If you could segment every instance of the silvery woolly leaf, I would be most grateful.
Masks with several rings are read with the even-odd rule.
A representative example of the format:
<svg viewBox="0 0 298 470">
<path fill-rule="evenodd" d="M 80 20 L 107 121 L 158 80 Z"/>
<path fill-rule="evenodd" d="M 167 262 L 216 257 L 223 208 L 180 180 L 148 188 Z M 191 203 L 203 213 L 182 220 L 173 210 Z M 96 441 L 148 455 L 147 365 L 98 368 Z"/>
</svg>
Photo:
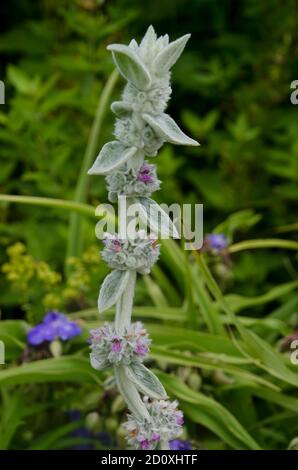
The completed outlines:
<svg viewBox="0 0 298 470">
<path fill-rule="evenodd" d="M 141 399 L 136 387 L 129 378 L 127 374 L 127 368 L 121 365 L 114 368 L 114 373 L 116 382 L 119 392 L 122 396 L 127 404 L 128 407 L 132 413 L 142 420 L 150 421 L 150 416 L 148 411 L 146 407 Z"/>
<path fill-rule="evenodd" d="M 151 84 L 151 79 L 150 74 L 147 68 L 143 63 L 135 51 L 131 48 L 127 46 L 119 44 L 112 44 L 107 47 L 108 50 L 112 51 L 113 59 L 119 71 L 123 76 L 127 80 L 131 82 L 137 89 L 141 90 L 145 90 L 149 88 Z"/>
<path fill-rule="evenodd" d="M 157 36 L 154 29 L 152 25 L 150 25 L 147 30 L 140 44 L 140 51 L 141 49 L 143 55 L 145 56 L 154 48 L 157 38 Z"/>
<path fill-rule="evenodd" d="M 138 50 L 138 44 L 135 39 L 132 39 L 129 44 L 129 48 L 130 48 L 137 52 Z"/>
<path fill-rule="evenodd" d="M 94 368 L 96 370 L 103 370 L 108 364 L 101 362 L 97 359 L 93 353 L 91 353 L 90 356 L 90 361 L 92 368 Z"/>
<path fill-rule="evenodd" d="M 162 74 L 167 72 L 175 63 L 178 59 L 183 51 L 185 46 L 187 42 L 190 37 L 190 34 L 187 34 L 176 40 L 172 42 L 161 50 L 157 55 L 153 62 L 153 67 L 155 71 L 158 75 L 162 75 Z"/>
<path fill-rule="evenodd" d="M 179 238 L 178 232 L 175 226 L 166 212 L 152 199 L 145 197 L 140 197 L 138 200 L 140 205 L 140 209 L 141 209 L 139 214 L 142 221 L 150 226 L 150 227 L 156 234 L 160 234 L 163 239 L 163 237 L 167 238 L 170 237 Z"/>
<path fill-rule="evenodd" d="M 142 116 L 145 121 L 149 124 L 156 133 L 167 141 L 179 145 L 187 145 L 196 146 L 200 144 L 183 133 L 183 132 L 176 123 L 169 115 L 164 113 L 159 115 L 153 115 L 145 113 Z"/>
<path fill-rule="evenodd" d="M 129 271 L 114 270 L 110 274 L 106 276 L 101 287 L 98 299 L 98 308 L 100 312 L 105 311 L 116 303 L 122 294 L 126 287 L 129 279 Z"/>
<path fill-rule="evenodd" d="M 116 101 L 111 104 L 111 109 L 113 113 L 119 117 L 124 117 L 122 116 L 126 115 L 132 111 L 132 107 L 130 105 L 123 101 Z"/>
<path fill-rule="evenodd" d="M 139 392 L 150 397 L 154 399 L 163 399 L 167 398 L 166 392 L 163 386 L 157 377 L 140 362 L 132 362 L 127 368 L 127 375 L 132 381 L 135 385 Z"/>
<path fill-rule="evenodd" d="M 114 170 L 123 164 L 132 157 L 134 156 L 138 149 L 135 147 L 126 147 L 121 143 L 117 141 L 113 141 L 104 145 L 93 165 L 88 171 L 88 175 L 99 174 L 107 174 Z"/>
</svg>

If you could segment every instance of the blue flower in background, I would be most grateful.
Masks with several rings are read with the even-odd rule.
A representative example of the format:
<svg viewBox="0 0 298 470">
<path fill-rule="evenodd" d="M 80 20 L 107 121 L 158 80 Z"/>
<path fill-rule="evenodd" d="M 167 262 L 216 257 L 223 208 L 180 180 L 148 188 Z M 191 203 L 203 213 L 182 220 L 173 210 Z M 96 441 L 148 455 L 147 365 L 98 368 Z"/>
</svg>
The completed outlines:
<svg viewBox="0 0 298 470">
<path fill-rule="evenodd" d="M 67 316 L 59 312 L 51 311 L 46 314 L 42 322 L 31 329 L 28 333 L 27 339 L 29 344 L 33 346 L 37 346 L 45 342 L 49 342 L 58 339 L 65 341 L 72 338 L 76 336 L 82 332 L 81 328 L 77 324 L 77 323 L 68 319 Z"/>
<path fill-rule="evenodd" d="M 223 234 L 219 233 L 220 234 L 208 234 L 205 238 L 206 248 L 209 248 L 217 251 L 221 251 L 228 247 L 228 241 L 227 237 Z"/>
<path fill-rule="evenodd" d="M 189 442 L 185 440 L 186 441 L 177 439 L 175 440 L 171 440 L 169 444 L 170 444 L 170 450 L 191 450 L 191 446 Z"/>
</svg>

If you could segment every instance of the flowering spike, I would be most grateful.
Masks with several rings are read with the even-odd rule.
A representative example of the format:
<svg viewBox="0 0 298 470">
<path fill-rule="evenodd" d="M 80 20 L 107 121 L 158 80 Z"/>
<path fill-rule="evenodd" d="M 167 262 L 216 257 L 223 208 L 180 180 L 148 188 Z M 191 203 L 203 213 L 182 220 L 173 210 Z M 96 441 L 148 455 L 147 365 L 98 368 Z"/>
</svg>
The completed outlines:
<svg viewBox="0 0 298 470">
<path fill-rule="evenodd" d="M 176 228 L 162 208 L 149 196 L 161 186 L 156 174 L 156 167 L 145 158 L 156 156 L 159 149 L 166 141 L 177 144 L 198 146 L 196 141 L 185 135 L 172 118 L 164 113 L 171 95 L 170 78 L 170 69 L 179 58 L 190 36 L 188 34 L 170 43 L 168 35 L 157 37 L 153 25 L 149 27 L 139 46 L 134 39 L 128 45 L 114 44 L 108 46 L 116 66 L 127 82 L 120 101 L 115 102 L 110 106 L 117 118 L 114 131 L 116 140 L 105 145 L 88 174 L 105 174 L 109 200 L 116 203 L 125 195 L 128 208 L 131 203 L 136 203 L 139 208 L 139 221 L 144 223 L 161 236 L 178 236 Z M 131 323 L 132 308 L 136 273 L 148 274 L 159 256 L 159 247 L 156 237 L 149 239 L 143 236 L 140 231 L 133 238 L 122 239 L 116 234 L 107 236 L 101 255 L 103 259 L 113 271 L 104 281 L 100 290 L 98 307 L 100 311 L 107 309 L 116 303 L 115 321 L 91 332 L 91 364 L 95 369 L 100 370 L 110 366 L 114 368 L 115 382 L 131 413 L 124 426 L 127 432 L 127 439 L 130 446 L 144 450 L 169 448 L 168 440 L 176 439 L 182 432 L 183 414 L 177 408 L 177 402 L 168 402 L 166 392 L 158 378 L 142 364 L 149 351 L 150 340 L 141 322 Z M 126 233 L 126 220 L 119 217 L 119 234 Z"/>
</svg>

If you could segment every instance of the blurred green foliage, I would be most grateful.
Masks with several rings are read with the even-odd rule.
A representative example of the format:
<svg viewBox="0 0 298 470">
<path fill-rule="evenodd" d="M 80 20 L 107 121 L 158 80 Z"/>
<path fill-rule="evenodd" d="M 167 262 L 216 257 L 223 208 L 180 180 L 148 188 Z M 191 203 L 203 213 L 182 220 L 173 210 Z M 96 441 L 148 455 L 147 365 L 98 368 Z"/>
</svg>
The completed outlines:
<svg viewBox="0 0 298 470">
<path fill-rule="evenodd" d="M 168 33 L 172 39 L 191 31 L 192 38 L 173 72 L 174 91 L 169 112 L 202 145 L 198 150 L 166 145 L 157 158 L 159 178 L 164 182 L 156 197 L 159 203 L 204 203 L 204 232 L 226 233 L 231 244 L 244 240 L 286 238 L 291 241 L 297 240 L 296 204 L 298 197 L 298 110 L 290 101 L 290 84 L 298 75 L 296 0 L 155 0 L 140 2 L 136 0 L 43 0 L 37 2 L 11 0 L 2 7 L 0 46 L 0 78 L 5 82 L 6 102 L 0 109 L 0 136 L 1 148 L 0 193 L 73 200 L 99 98 L 114 67 L 105 45 L 113 42 L 127 42 L 133 37 L 140 38 L 151 22 L 159 34 Z M 298 372 L 277 352 L 280 341 L 297 327 L 297 249 L 231 249 L 227 256 L 207 257 L 208 264 L 225 296 L 221 298 L 204 268 L 193 255 L 182 251 L 173 243 L 164 243 L 160 265 L 137 285 L 135 316 L 147 319 L 153 340 L 152 357 L 169 392 L 178 397 L 188 418 L 187 431 L 197 446 L 209 448 L 285 448 L 298 433 L 294 375 Z M 7 346 L 7 360 L 16 366 L 26 342 L 27 322 L 33 324 L 41 320 L 46 309 L 59 308 L 80 319 L 86 330 L 98 323 L 95 307 L 99 283 L 106 273 L 106 267 L 97 260 L 93 218 L 79 216 L 84 240 L 76 258 L 66 259 L 70 213 L 53 208 L 12 204 L 0 201 L 0 220 L 1 308 L 0 337 Z M 124 408 L 113 391 L 102 393 L 104 377 L 96 377 L 87 361 L 86 335 L 67 346 L 62 357 L 27 364 L 0 371 L 2 395 L 1 427 L 8 430 L 0 440 L 0 448 L 64 448 L 78 442 L 69 436 L 77 424 L 68 425 L 64 412 L 77 407 L 85 415 L 103 406 L 101 430 L 115 433 Z M 81 201 L 94 206 L 107 199 L 104 178 L 89 178 Z M 96 144 L 97 150 L 112 136 L 113 115 L 107 108 Z M 119 79 L 110 99 L 118 97 L 122 85 Z M 120 430 L 118 446 L 124 444 Z M 44 403 L 36 406 L 31 398 Z M 71 384 L 80 381 L 80 388 Z"/>
</svg>

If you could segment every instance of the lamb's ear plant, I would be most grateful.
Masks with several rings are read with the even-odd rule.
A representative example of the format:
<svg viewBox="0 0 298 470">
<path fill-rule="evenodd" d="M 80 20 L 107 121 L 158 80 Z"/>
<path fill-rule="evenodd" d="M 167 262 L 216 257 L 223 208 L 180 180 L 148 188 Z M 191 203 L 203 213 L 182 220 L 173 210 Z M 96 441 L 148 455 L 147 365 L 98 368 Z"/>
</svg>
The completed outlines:
<svg viewBox="0 0 298 470">
<path fill-rule="evenodd" d="M 109 201 L 119 203 L 119 198 L 126 197 L 127 206 L 133 203 L 138 204 L 140 220 L 149 225 L 150 233 L 155 232 L 157 236 L 145 237 L 142 231 L 137 232 L 133 238 L 124 238 L 120 235 L 126 232 L 126 218 L 119 216 L 119 234 L 106 234 L 102 256 L 112 270 L 101 286 L 98 302 L 98 308 L 100 313 L 116 304 L 115 323 L 105 323 L 103 327 L 91 332 L 91 365 L 98 370 L 113 366 L 117 386 L 131 412 L 125 425 L 129 446 L 140 449 L 168 449 L 169 441 L 182 433 L 183 415 L 177 408 L 177 402 L 170 402 L 160 381 L 143 363 L 149 352 L 150 339 L 141 322 L 131 323 L 134 291 L 137 273 L 148 274 L 159 256 L 158 236 L 177 236 L 176 230 L 168 216 L 149 196 L 160 187 L 155 165 L 145 160 L 146 157 L 154 157 L 164 142 L 186 145 L 198 145 L 198 143 L 183 133 L 174 120 L 164 112 L 171 94 L 170 79 L 170 70 L 181 54 L 190 36 L 188 34 L 170 43 L 167 35 L 158 38 L 150 25 L 140 45 L 133 39 L 129 45 L 113 44 L 108 46 L 119 72 L 127 81 L 121 100 L 113 103 L 111 107 L 116 116 L 115 135 L 116 140 L 105 144 L 88 173 L 92 175 L 106 175 Z"/>
</svg>

